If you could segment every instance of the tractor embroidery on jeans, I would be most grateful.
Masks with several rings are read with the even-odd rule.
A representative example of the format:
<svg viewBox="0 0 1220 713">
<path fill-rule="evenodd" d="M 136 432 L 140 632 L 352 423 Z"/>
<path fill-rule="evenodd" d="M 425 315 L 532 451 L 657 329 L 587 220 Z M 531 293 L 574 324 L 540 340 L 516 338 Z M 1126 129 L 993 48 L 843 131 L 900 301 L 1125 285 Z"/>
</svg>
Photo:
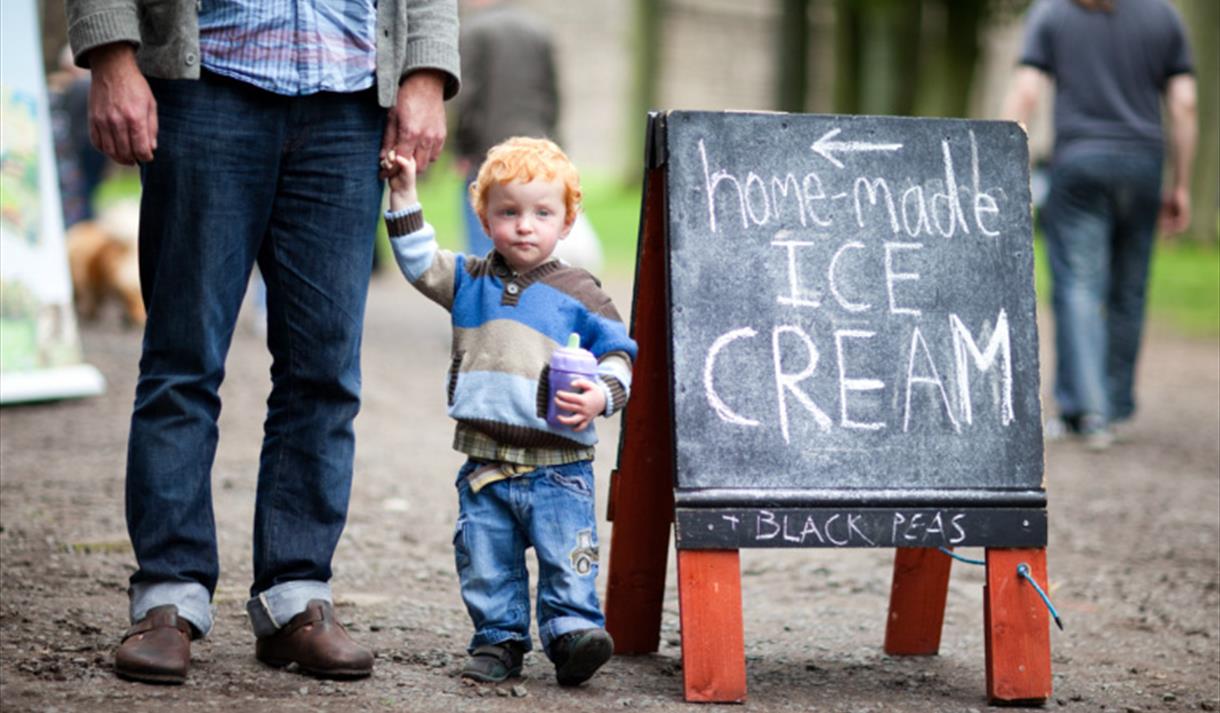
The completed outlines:
<svg viewBox="0 0 1220 713">
<path fill-rule="evenodd" d="M 571 551 L 570 556 L 573 568 L 580 575 L 585 576 L 591 574 L 594 564 L 598 562 L 599 555 L 597 547 L 593 543 L 592 530 L 587 529 L 577 532 L 577 547 Z"/>
</svg>

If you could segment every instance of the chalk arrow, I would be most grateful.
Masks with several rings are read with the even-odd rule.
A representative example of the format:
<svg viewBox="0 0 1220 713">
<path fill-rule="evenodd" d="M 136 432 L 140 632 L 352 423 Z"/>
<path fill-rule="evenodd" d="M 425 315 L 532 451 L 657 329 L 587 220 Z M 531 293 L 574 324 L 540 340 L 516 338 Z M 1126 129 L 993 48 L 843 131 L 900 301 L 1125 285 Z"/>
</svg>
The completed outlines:
<svg viewBox="0 0 1220 713">
<path fill-rule="evenodd" d="M 833 155 L 832 150 L 846 153 L 872 151 L 895 151 L 901 149 L 904 144 L 896 143 L 873 143 L 850 141 L 835 141 L 831 140 L 842 131 L 838 127 L 827 132 L 811 145 L 811 149 L 838 168 L 842 168 L 844 164 Z"/>
</svg>

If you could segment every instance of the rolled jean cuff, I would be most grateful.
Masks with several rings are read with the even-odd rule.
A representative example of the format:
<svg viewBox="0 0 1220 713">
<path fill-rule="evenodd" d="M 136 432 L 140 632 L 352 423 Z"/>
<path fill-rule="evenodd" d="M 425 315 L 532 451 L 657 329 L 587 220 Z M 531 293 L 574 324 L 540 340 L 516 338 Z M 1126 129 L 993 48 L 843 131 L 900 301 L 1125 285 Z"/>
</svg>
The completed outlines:
<svg viewBox="0 0 1220 713">
<path fill-rule="evenodd" d="M 298 614 L 304 611 L 310 600 L 319 599 L 333 604 L 331 589 L 328 582 L 309 580 L 297 580 L 276 585 L 252 598 L 247 601 L 246 607 L 254 633 L 258 637 L 272 635 Z"/>
<path fill-rule="evenodd" d="M 594 622 L 578 617 L 567 616 L 554 618 L 539 627 L 539 635 L 545 652 L 551 658 L 551 646 L 554 641 L 565 634 L 576 631 L 598 628 L 603 628 L 603 623 Z"/>
<path fill-rule="evenodd" d="M 206 587 L 197 582 L 141 582 L 132 585 L 129 589 L 130 607 L 130 619 L 133 624 L 144 618 L 150 610 L 156 607 L 171 604 L 177 607 L 178 616 L 188 621 L 196 630 L 200 637 L 206 636 L 210 631 L 213 622 L 210 604 L 210 596 Z"/>
</svg>

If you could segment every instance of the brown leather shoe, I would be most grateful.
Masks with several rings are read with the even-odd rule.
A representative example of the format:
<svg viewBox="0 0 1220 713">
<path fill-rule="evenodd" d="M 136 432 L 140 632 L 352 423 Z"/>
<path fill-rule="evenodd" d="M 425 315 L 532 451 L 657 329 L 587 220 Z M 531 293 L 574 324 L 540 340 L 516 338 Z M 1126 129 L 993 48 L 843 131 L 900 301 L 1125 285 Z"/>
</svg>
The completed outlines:
<svg viewBox="0 0 1220 713">
<path fill-rule="evenodd" d="M 176 605 L 163 605 L 149 610 L 146 616 L 132 626 L 126 633 L 115 655 L 114 671 L 121 678 L 149 683 L 180 684 L 185 681 L 190 661 L 190 642 L 192 635 L 191 624 L 178 616 Z"/>
<path fill-rule="evenodd" d="M 322 678 L 348 679 L 365 677 L 371 674 L 373 665 L 373 653 L 352 640 L 341 624 L 335 619 L 332 605 L 324 600 L 314 599 L 309 602 L 305 610 L 296 616 L 274 634 L 258 638 L 256 644 L 256 657 L 265 664 L 279 668 L 295 662 L 303 672 Z"/>
</svg>

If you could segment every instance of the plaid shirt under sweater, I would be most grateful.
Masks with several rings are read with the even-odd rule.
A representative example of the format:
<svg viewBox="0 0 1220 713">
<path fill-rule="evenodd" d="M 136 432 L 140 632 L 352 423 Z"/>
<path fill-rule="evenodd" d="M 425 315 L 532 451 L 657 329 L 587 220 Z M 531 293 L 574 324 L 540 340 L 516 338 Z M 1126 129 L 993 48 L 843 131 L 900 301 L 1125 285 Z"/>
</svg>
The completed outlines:
<svg viewBox="0 0 1220 713">
<path fill-rule="evenodd" d="M 496 252 L 484 257 L 456 254 L 438 247 L 432 227 L 424 222 L 419 205 L 385 216 L 397 263 L 409 282 L 426 296 L 451 311 L 453 338 L 448 384 L 448 414 L 457 421 L 454 448 L 477 459 L 531 465 L 554 465 L 591 459 L 597 438 L 593 424 L 580 432 L 549 426 L 544 418 L 550 398 L 547 373 L 551 353 L 565 343 L 570 333 L 578 333 L 581 344 L 598 358 L 598 381 L 607 399 L 606 416 L 620 410 L 629 398 L 632 362 L 638 349 L 610 300 L 592 274 L 553 258 L 523 274 L 514 273 Z"/>
</svg>

